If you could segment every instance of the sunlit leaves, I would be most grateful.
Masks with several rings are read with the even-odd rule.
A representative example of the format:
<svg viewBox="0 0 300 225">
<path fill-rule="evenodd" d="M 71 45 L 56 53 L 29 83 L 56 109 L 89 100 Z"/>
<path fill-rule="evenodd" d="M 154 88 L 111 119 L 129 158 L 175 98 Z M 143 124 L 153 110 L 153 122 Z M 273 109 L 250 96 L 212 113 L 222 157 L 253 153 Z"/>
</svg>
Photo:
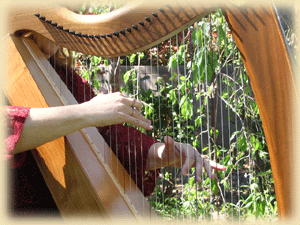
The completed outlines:
<svg viewBox="0 0 300 225">
<path fill-rule="evenodd" d="M 174 213 L 178 213 L 182 216 L 186 213 L 195 214 L 196 200 L 196 195 L 215 201 L 219 190 L 236 191 L 237 187 L 231 184 L 230 176 L 236 176 L 237 170 L 247 171 L 244 175 L 246 180 L 251 180 L 251 184 L 242 185 L 241 190 L 250 197 L 241 198 L 239 202 L 240 206 L 236 202 L 221 205 L 221 210 L 226 213 L 237 213 L 241 209 L 245 215 L 250 212 L 259 217 L 263 213 L 275 214 L 276 204 L 272 198 L 274 188 L 266 185 L 274 184 L 271 172 L 268 168 L 269 158 L 258 109 L 253 97 L 249 81 L 236 47 L 232 42 L 232 38 L 227 27 L 225 18 L 221 16 L 223 11 L 219 10 L 210 18 L 205 18 L 191 29 L 191 42 L 189 33 L 184 33 L 186 37 L 179 37 L 180 41 L 164 44 L 147 52 L 132 54 L 123 60 L 129 68 L 122 76 L 125 85 L 120 89 L 131 97 L 136 97 L 137 90 L 143 103 L 142 113 L 146 118 L 150 119 L 154 127 L 153 131 L 146 133 L 161 141 L 165 135 L 170 135 L 177 141 L 188 142 L 212 159 L 217 155 L 220 164 L 227 166 L 227 170 L 223 172 L 217 172 L 219 178 L 219 184 L 214 180 L 209 179 L 205 173 L 203 177 L 203 189 L 196 190 L 195 174 L 193 170 L 190 171 L 190 176 L 183 188 L 182 196 L 173 195 L 169 197 L 163 196 L 165 190 L 156 189 L 156 193 L 160 199 L 156 202 L 152 202 L 157 211 L 174 218 Z M 150 78 L 145 76 L 137 81 L 137 69 L 131 66 L 141 61 L 145 61 L 149 55 L 160 65 L 164 62 L 171 74 L 170 79 L 160 76 L 150 89 L 146 90 L 136 86 L 144 81 Z M 95 88 L 99 88 L 99 84 L 95 80 L 99 64 L 109 66 L 110 59 L 92 56 L 90 60 L 90 65 L 95 66 L 94 70 L 83 69 L 82 76 L 93 84 Z M 221 103 L 226 110 L 226 116 L 229 121 L 223 128 L 213 128 L 213 97 L 217 97 L 217 111 Z M 215 205 L 207 201 L 199 203 L 198 207 L 210 215 L 209 209 L 215 210 Z M 226 72 L 225 68 L 219 73 L 223 66 L 229 66 L 234 65 L 240 65 L 234 77 L 232 72 Z M 221 146 L 221 140 L 227 131 L 229 146 Z M 164 181 L 172 182 L 173 172 L 166 172 Z M 267 166 L 265 170 L 255 167 L 261 160 Z M 220 93 L 216 89 L 220 84 L 225 87 Z M 192 90 L 196 96 L 197 103 L 193 102 Z M 262 179 L 263 187 L 259 185 L 258 179 Z M 246 160 L 251 161 L 245 166 Z M 191 44 L 195 48 L 190 50 Z M 164 183 L 165 187 L 171 183 Z M 248 195 L 251 191 L 256 193 Z M 255 168 L 258 172 L 254 173 Z M 239 124 L 242 122 L 246 125 Z M 269 201 L 273 201 L 271 205 Z"/>
</svg>

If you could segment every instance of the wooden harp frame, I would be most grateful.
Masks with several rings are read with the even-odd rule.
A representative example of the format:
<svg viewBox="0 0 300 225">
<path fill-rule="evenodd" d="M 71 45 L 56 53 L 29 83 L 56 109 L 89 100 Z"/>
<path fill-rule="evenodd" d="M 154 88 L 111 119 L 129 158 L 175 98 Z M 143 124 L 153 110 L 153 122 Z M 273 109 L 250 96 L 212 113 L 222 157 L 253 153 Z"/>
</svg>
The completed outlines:
<svg viewBox="0 0 300 225">
<path fill-rule="evenodd" d="M 45 107 L 74 103 L 71 96 L 66 91 L 58 92 L 55 86 L 47 77 L 47 61 L 41 52 L 32 41 L 20 36 L 33 30 L 53 41 L 69 49 L 89 54 L 107 56 L 125 55 L 135 51 L 141 51 L 164 40 L 192 24 L 200 18 L 215 10 L 216 6 L 199 4 L 191 5 L 165 5 L 148 7 L 133 4 L 104 16 L 79 16 L 63 8 L 57 6 L 39 10 L 33 8 L 23 11 L 14 11 L 10 17 L 8 30 L 11 35 L 7 39 L 7 50 L 10 61 L 8 69 L 10 76 L 5 93 L 11 104 L 32 107 Z M 296 90 L 291 63 L 282 33 L 275 13 L 272 4 L 260 5 L 245 5 L 241 7 L 232 4 L 222 5 L 224 13 L 242 57 L 251 82 L 262 120 L 269 150 L 275 185 L 279 216 L 283 217 L 291 216 L 293 211 L 292 192 L 292 161 L 294 137 L 292 113 L 295 109 Z M 101 215 L 105 218 L 118 218 L 125 216 L 139 221 L 145 216 L 154 219 L 156 214 L 151 212 L 151 207 L 141 211 L 141 205 L 146 206 L 142 194 L 135 190 L 123 189 L 121 184 L 126 183 L 130 176 L 118 181 L 115 170 L 103 163 L 103 159 L 95 154 L 96 150 L 101 153 L 108 147 L 94 128 L 88 128 L 38 147 L 35 156 L 46 182 L 63 217 L 81 214 L 86 210 L 83 215 Z M 106 193 L 113 190 L 117 197 L 112 201 Z M 137 29 L 130 27 L 131 31 L 126 30 L 129 26 L 138 24 Z M 29 90 L 33 91 L 29 98 L 24 95 Z M 78 195 L 83 190 L 87 197 L 83 198 Z M 73 140 L 78 140 L 83 145 L 74 144 Z M 112 162 L 117 160 L 113 157 L 107 161 Z M 94 169 L 104 172 L 95 174 Z M 83 148 L 86 155 L 79 154 Z M 126 31 L 125 36 L 121 31 Z M 99 34 L 99 26 L 102 30 Z M 266 37 L 272 37 L 265 41 Z M 61 97 L 61 93 L 67 96 Z"/>
</svg>

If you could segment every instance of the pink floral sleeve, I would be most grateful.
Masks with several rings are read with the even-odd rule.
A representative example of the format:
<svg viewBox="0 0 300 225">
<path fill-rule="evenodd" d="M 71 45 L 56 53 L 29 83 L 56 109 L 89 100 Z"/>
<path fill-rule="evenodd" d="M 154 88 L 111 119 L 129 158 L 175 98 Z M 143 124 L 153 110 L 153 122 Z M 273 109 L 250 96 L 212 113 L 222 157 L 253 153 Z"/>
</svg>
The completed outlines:
<svg viewBox="0 0 300 225">
<path fill-rule="evenodd" d="M 4 142 L 6 147 L 5 156 L 6 159 L 10 159 L 12 168 L 16 168 L 20 166 L 24 161 L 26 157 L 26 152 L 21 153 L 16 157 L 15 158 L 12 152 L 20 137 L 22 132 L 23 126 L 28 115 L 30 110 L 31 109 L 26 107 L 12 106 L 6 106 L 5 109 L 5 114 L 7 123 L 6 128 L 7 126 L 7 137 Z"/>
</svg>

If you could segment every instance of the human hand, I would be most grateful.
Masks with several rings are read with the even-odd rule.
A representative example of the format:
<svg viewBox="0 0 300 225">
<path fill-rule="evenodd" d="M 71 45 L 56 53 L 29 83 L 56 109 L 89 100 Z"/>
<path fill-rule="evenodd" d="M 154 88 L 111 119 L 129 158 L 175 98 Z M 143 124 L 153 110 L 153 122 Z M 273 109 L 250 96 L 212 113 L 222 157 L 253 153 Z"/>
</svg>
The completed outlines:
<svg viewBox="0 0 300 225">
<path fill-rule="evenodd" d="M 202 177 L 203 167 L 204 167 L 207 174 L 209 178 L 214 179 L 214 176 L 212 172 L 212 168 L 221 171 L 228 169 L 224 166 L 216 163 L 216 162 L 209 160 L 205 158 L 198 152 L 196 148 L 189 144 L 185 144 L 177 142 L 174 141 L 171 137 L 167 136 L 164 139 L 166 152 L 170 155 L 174 154 L 174 150 L 175 152 L 175 159 L 173 156 L 173 166 L 176 167 L 181 168 L 181 175 L 185 175 L 189 172 L 187 171 L 193 167 L 197 168 L 196 169 L 196 181 L 200 183 Z M 185 162 L 181 163 L 182 159 Z M 196 158 L 196 162 L 195 164 L 195 160 Z"/>
<path fill-rule="evenodd" d="M 143 128 L 147 130 L 152 129 L 151 122 L 147 119 L 141 114 L 142 103 L 136 99 L 124 97 L 120 92 L 109 94 L 100 94 L 95 97 L 89 101 L 81 104 L 83 112 L 89 126 L 105 126 L 124 123 Z"/>
</svg>

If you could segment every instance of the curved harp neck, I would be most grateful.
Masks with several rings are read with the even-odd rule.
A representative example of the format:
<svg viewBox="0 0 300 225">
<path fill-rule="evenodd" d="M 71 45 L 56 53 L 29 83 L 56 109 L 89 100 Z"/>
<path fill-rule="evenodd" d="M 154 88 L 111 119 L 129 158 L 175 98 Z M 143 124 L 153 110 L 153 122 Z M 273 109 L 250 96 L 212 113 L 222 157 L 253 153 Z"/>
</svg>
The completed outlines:
<svg viewBox="0 0 300 225">
<path fill-rule="evenodd" d="M 160 43 L 178 32 L 194 23 L 200 18 L 206 15 L 216 9 L 218 5 L 212 4 L 197 3 L 190 5 L 181 5 L 177 2 L 170 5 L 162 4 L 153 4 L 142 2 L 144 3 L 132 3 L 112 12 L 102 15 L 79 15 L 65 8 L 56 5 L 42 8 L 32 8 L 20 11 L 14 10 L 9 20 L 9 33 L 17 33 L 21 34 L 32 31 L 35 31 L 59 45 L 75 51 L 87 54 L 106 56 L 112 56 L 127 55 L 134 52 L 141 51 Z"/>
</svg>

